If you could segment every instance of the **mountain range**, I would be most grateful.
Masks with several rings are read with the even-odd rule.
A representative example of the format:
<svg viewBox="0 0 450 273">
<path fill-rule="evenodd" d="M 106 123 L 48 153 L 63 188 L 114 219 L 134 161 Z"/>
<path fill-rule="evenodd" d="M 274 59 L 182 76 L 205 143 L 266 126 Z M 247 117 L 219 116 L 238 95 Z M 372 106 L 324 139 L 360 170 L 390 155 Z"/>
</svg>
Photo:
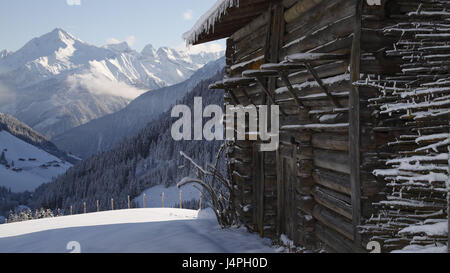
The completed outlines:
<svg viewBox="0 0 450 273">
<path fill-rule="evenodd" d="M 187 80 L 181 83 L 148 92 L 145 93 L 131 102 L 123 109 L 115 113 L 107 115 L 89 122 L 83 125 L 73 128 L 62 134 L 53 137 L 52 140 L 60 149 L 70 152 L 82 158 L 85 158 L 95 153 L 101 152 L 113 147 L 117 143 L 124 138 L 134 136 L 150 122 L 160 117 L 160 115 L 168 110 L 196 86 L 200 82 L 211 78 L 224 69 L 225 65 L 225 58 L 223 57 L 215 61 L 207 64 L 196 72 Z"/>
<path fill-rule="evenodd" d="M 131 49 L 126 42 L 98 47 L 82 41 L 64 30 L 57 28 L 51 32 L 31 40 L 16 52 L 0 51 L 0 112 L 11 114 L 47 137 L 53 137 L 95 119 L 118 111 L 127 106 L 130 101 L 148 91 L 180 83 L 194 74 L 198 69 L 222 56 L 224 52 L 202 52 L 194 54 L 165 47 L 155 49 L 152 45 L 148 45 L 140 52 Z"/>
</svg>

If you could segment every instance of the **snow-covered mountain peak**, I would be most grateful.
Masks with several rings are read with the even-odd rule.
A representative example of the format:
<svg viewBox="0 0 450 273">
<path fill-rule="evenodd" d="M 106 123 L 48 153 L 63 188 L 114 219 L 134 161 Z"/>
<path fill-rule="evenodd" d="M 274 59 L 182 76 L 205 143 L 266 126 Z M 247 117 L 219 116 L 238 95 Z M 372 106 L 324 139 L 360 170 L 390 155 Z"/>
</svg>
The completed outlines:
<svg viewBox="0 0 450 273">
<path fill-rule="evenodd" d="M 142 55 L 146 57 L 148 57 L 155 58 L 157 56 L 156 53 L 157 52 L 153 46 L 152 44 L 149 44 L 145 46 L 141 52 L 141 56 Z"/>
<path fill-rule="evenodd" d="M 71 43 L 73 41 L 77 41 L 82 42 L 82 41 L 75 37 L 75 36 L 60 28 L 55 28 L 55 29 L 47 35 L 52 36 L 53 36 L 60 40 L 61 41 L 65 42 L 67 45 L 67 43 Z"/>
<path fill-rule="evenodd" d="M 119 53 L 124 53 L 122 52 L 128 53 L 133 51 L 130 47 L 126 41 L 124 41 L 124 42 L 112 44 L 105 45 L 105 48 L 113 51 Z"/>
<path fill-rule="evenodd" d="M 98 47 L 83 41 L 60 28 L 56 28 L 52 31 L 30 41 L 17 51 L 11 54 L 1 53 L 6 57 L 0 58 L 0 83 L 4 85 L 15 95 L 16 102 L 13 106 L 10 101 L 0 102 L 0 111 L 6 112 L 19 118 L 40 132 L 49 137 L 85 123 L 91 120 L 122 109 L 133 99 L 147 91 L 179 83 L 187 79 L 197 70 L 209 62 L 217 60 L 222 55 L 206 54 L 202 57 L 191 55 L 166 47 L 155 50 L 150 44 L 140 53 L 134 50 L 125 42 Z"/>
<path fill-rule="evenodd" d="M 162 47 L 157 50 L 157 55 L 161 58 L 167 58 L 171 60 L 175 60 L 183 58 L 179 52 L 173 49 L 171 49 L 167 47 Z"/>
<path fill-rule="evenodd" d="M 1 50 L 0 53 L 0 59 L 1 59 L 11 54 L 12 54 L 12 52 L 5 49 L 6 50 Z"/>
<path fill-rule="evenodd" d="M 76 68 L 82 63 L 91 57 L 100 55 L 94 47 L 82 41 L 71 34 L 61 29 L 57 28 L 52 31 L 39 37 L 34 38 L 27 43 L 19 50 L 0 59 L 0 66 L 3 71 L 12 71 L 26 67 L 34 73 L 38 73 L 47 78 L 49 73 L 56 75 L 67 70 Z M 23 74 L 29 71 L 22 71 Z M 101 55 L 106 56 L 105 52 Z"/>
</svg>

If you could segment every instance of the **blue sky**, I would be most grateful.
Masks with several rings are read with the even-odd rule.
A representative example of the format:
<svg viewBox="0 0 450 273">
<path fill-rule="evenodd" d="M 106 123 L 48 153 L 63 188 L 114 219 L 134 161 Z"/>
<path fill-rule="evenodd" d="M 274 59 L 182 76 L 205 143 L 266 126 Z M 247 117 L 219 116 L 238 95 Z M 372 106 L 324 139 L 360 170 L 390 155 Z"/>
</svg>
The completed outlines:
<svg viewBox="0 0 450 273">
<path fill-rule="evenodd" d="M 146 45 L 150 43 L 156 47 L 164 46 L 179 47 L 183 45 L 181 35 L 192 27 L 200 16 L 214 4 L 217 0 L 70 0 L 0 0 L 0 50 L 5 49 L 16 51 L 32 38 L 40 36 L 58 27 L 67 31 L 82 40 L 98 46 L 101 46 L 109 42 L 128 41 L 131 47 L 139 51 Z M 223 48 L 225 43 L 220 40 L 219 45 Z M 217 44 L 207 46 L 217 46 Z"/>
</svg>

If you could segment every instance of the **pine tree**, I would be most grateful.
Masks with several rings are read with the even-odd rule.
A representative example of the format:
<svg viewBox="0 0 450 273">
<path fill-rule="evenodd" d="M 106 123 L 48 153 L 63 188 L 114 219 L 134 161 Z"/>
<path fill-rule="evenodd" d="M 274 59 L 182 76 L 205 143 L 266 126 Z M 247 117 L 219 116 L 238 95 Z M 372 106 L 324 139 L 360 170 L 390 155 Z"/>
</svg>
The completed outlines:
<svg viewBox="0 0 450 273">
<path fill-rule="evenodd" d="M 3 150 L 2 153 L 0 157 L 0 164 L 3 165 L 7 165 L 8 163 L 6 159 L 5 153 Z"/>
</svg>

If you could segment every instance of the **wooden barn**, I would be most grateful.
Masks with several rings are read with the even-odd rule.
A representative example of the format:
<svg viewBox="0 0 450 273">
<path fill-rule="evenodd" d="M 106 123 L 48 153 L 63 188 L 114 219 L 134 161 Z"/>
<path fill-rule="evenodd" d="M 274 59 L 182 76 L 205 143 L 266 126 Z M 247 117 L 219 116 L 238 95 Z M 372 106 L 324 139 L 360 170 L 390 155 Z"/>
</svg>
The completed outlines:
<svg viewBox="0 0 450 273">
<path fill-rule="evenodd" d="M 183 38 L 193 45 L 226 38 L 226 79 L 213 85 L 210 89 L 224 89 L 226 105 L 278 105 L 280 109 L 280 145 L 276 152 L 261 152 L 257 141 L 234 141 L 227 155 L 235 191 L 235 202 L 240 219 L 249 229 L 263 236 L 278 239 L 283 233 L 297 245 L 311 251 L 350 252 L 365 252 L 370 241 L 379 242 L 384 252 L 412 245 L 447 244 L 448 233 L 432 234 L 425 228 L 413 228 L 419 226 L 447 225 L 447 196 L 450 95 L 450 12 L 449 0 L 222 0 L 209 10 Z"/>
</svg>

